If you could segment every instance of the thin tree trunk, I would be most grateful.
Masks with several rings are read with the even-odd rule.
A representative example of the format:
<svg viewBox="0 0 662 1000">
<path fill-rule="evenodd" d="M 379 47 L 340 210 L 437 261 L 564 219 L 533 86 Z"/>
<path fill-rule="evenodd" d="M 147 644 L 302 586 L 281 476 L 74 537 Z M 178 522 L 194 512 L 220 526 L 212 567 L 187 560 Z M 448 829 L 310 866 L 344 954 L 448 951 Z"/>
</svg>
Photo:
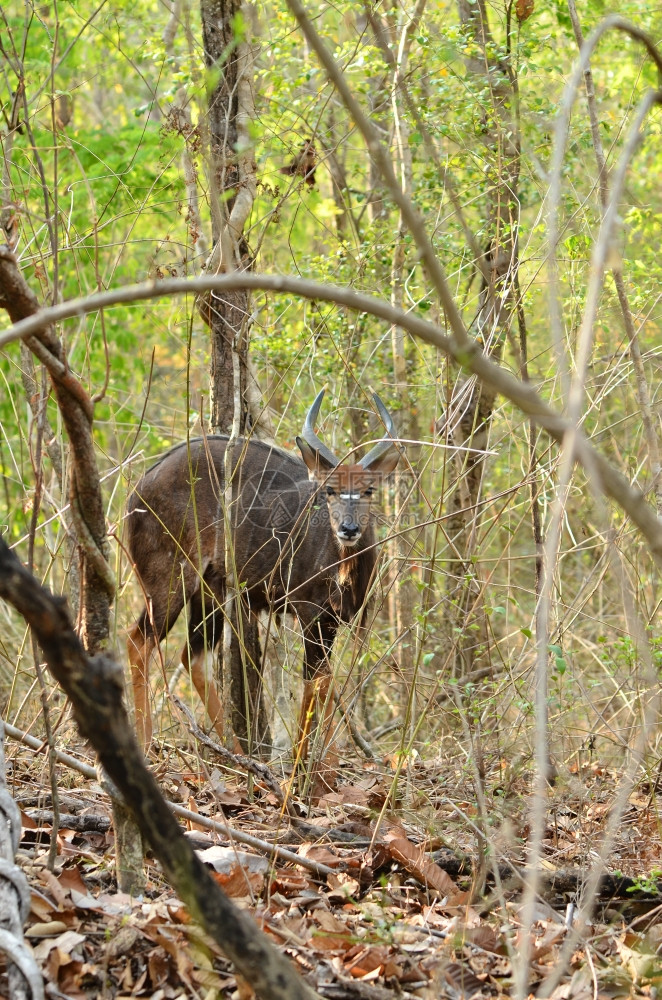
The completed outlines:
<svg viewBox="0 0 662 1000">
<path fill-rule="evenodd" d="M 198 183 L 197 157 L 199 134 L 192 121 L 189 88 L 183 84 L 178 90 L 168 118 L 170 124 L 182 137 L 185 143 L 181 160 L 187 201 L 186 221 L 195 261 L 206 259 L 209 252 L 209 242 L 204 230 L 200 213 L 200 201 Z M 170 0 L 171 15 L 163 32 L 164 47 L 174 71 L 180 69 L 180 61 L 175 51 L 174 42 L 179 29 L 183 26 L 191 51 L 194 46 L 190 28 L 190 0 Z"/>
<path fill-rule="evenodd" d="M 70 487 L 71 516 L 78 542 L 81 587 L 79 617 L 79 633 L 87 651 L 92 655 L 105 647 L 109 636 L 110 609 L 115 589 L 114 577 L 108 561 L 109 549 L 106 532 L 105 515 L 92 433 L 93 402 L 68 367 L 62 346 L 53 329 L 49 328 L 25 339 L 28 348 L 44 364 L 50 375 L 54 393 L 69 439 L 72 468 Z M 0 307 L 5 309 L 14 323 L 39 312 L 39 302 L 27 284 L 12 253 L 6 249 L 0 249 Z"/>
<path fill-rule="evenodd" d="M 415 681 L 415 636 L 412 627 L 416 597 L 411 576 L 412 535 L 396 531 L 396 536 L 390 543 L 390 554 L 399 582 L 392 590 L 395 596 L 396 632 L 399 639 L 396 652 L 400 673 L 406 687 L 406 696 L 412 722 L 417 716 Z M 406 75 L 410 46 L 425 6 L 426 0 L 418 0 L 414 12 L 400 28 L 397 53 L 395 57 L 391 96 L 395 127 L 396 154 L 399 165 L 402 190 L 410 198 L 413 193 L 413 168 L 408 124 L 402 105 L 401 83 Z M 412 440 L 415 433 L 408 382 L 405 333 L 400 326 L 392 325 L 391 333 L 394 378 L 399 406 L 398 419 L 400 436 Z M 398 308 L 404 308 L 406 272 L 406 247 L 407 225 L 401 213 L 399 218 L 391 268 L 391 304 Z M 413 502 L 413 497 L 406 497 L 396 488 L 395 495 L 395 525 L 400 527 L 407 506 Z"/>
<path fill-rule="evenodd" d="M 67 364 L 62 345 L 52 328 L 48 327 L 43 331 L 26 339 L 27 346 L 45 366 L 49 373 L 55 396 L 69 440 L 71 461 L 70 494 L 71 517 L 78 543 L 80 592 L 79 596 L 78 631 L 86 651 L 91 655 L 99 653 L 107 645 L 110 626 L 110 609 L 115 590 L 114 577 L 108 561 L 109 552 L 102 495 L 92 433 L 93 403 L 81 384 L 76 380 Z M 0 252 L 0 306 L 6 309 L 14 323 L 39 311 L 38 301 L 23 276 L 13 255 L 5 250 Z M 142 866 L 123 860 L 123 853 L 118 850 L 117 865 L 119 884 L 123 891 L 140 892 L 144 886 Z M 116 830 L 122 829 L 125 842 L 140 842 L 139 833 L 133 820 L 124 814 L 120 803 L 113 797 L 113 812 Z"/>
<path fill-rule="evenodd" d="M 459 16 L 465 32 L 471 36 L 479 54 L 467 59 L 467 70 L 486 84 L 491 96 L 491 105 L 483 123 L 484 142 L 491 167 L 486 194 L 489 241 L 485 252 L 475 331 L 487 354 L 498 360 L 510 330 L 516 303 L 515 286 L 518 267 L 517 230 L 519 220 L 517 199 L 520 165 L 519 133 L 516 112 L 517 87 L 510 65 L 494 56 L 484 0 L 458 0 Z M 484 454 L 488 446 L 495 399 L 495 393 L 470 379 L 457 384 L 449 402 L 447 417 L 449 435 L 458 449 L 456 464 L 457 483 L 451 499 L 448 535 L 454 552 L 449 564 L 448 613 L 449 634 L 456 640 L 455 674 L 465 674 L 489 662 L 489 635 L 484 608 L 484 590 L 474 559 L 479 538 L 479 507 L 484 469 Z"/>
<path fill-rule="evenodd" d="M 252 269 L 253 261 L 244 232 L 256 196 L 256 168 L 248 126 L 254 116 L 252 81 L 251 13 L 249 5 L 236 0 L 200 0 L 205 63 L 215 83 L 208 96 L 208 122 L 213 250 L 207 265 L 208 272 L 215 273 Z M 211 333 L 211 428 L 214 433 L 230 433 L 232 444 L 251 432 L 258 423 L 259 395 L 249 359 L 249 340 L 251 320 L 251 293 L 241 289 L 220 295 L 208 294 L 201 304 L 201 313 Z M 252 733 L 259 736 L 264 714 L 261 698 L 261 655 L 256 618 L 244 610 L 237 591 L 242 581 L 235 579 L 232 524 L 235 502 L 234 447 L 229 447 L 225 484 L 225 522 L 226 616 L 222 657 L 217 669 L 220 690 L 230 691 L 233 726 L 247 753 L 252 751 Z"/>
<path fill-rule="evenodd" d="M 211 205 L 213 250 L 207 265 L 209 274 L 252 269 L 252 260 L 244 232 L 254 202 L 256 190 L 256 168 L 248 128 L 254 114 L 252 87 L 252 51 L 248 38 L 250 16 L 247 5 L 235 0 L 201 0 L 201 9 L 205 64 L 217 82 L 208 96 L 208 127 L 212 200 Z M 245 290 L 237 290 L 221 296 L 207 295 L 201 306 L 201 312 L 211 331 L 211 426 L 214 433 L 229 433 L 234 421 L 235 373 L 233 354 L 239 358 L 240 435 L 250 430 L 255 418 L 251 405 L 248 351 L 251 310 L 250 294 Z M 234 33 L 240 22 L 246 34 L 241 39 Z"/>
</svg>

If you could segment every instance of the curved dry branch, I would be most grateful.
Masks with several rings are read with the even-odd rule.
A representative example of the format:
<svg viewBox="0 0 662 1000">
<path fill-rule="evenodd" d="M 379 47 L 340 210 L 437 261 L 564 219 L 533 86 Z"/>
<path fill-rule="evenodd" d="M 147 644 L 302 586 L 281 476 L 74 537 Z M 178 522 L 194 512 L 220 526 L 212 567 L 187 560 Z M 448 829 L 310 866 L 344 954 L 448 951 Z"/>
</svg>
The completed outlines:
<svg viewBox="0 0 662 1000">
<path fill-rule="evenodd" d="M 484 355 L 480 346 L 472 339 L 461 345 L 446 335 L 440 327 L 419 317 L 395 308 L 385 301 L 346 288 L 293 277 L 236 272 L 230 274 L 192 279 L 166 279 L 157 283 L 129 286 L 56 305 L 22 321 L 0 336 L 0 347 L 63 319 L 84 315 L 115 304 L 147 300 L 178 294 L 234 289 L 242 287 L 279 293 L 291 293 L 306 298 L 339 304 L 358 312 L 366 312 L 391 324 L 396 323 L 418 338 L 436 347 L 467 371 L 473 373 L 489 387 L 509 400 L 558 442 L 562 442 L 568 432 L 576 429 L 570 421 L 547 404 L 531 384 L 522 382 Z M 601 490 L 621 507 L 645 537 L 654 558 L 662 566 L 662 521 L 647 502 L 642 491 L 636 488 L 593 447 L 581 432 L 577 431 L 575 459 L 595 476 Z"/>
<path fill-rule="evenodd" d="M 302 4 L 297 0 L 287 0 L 288 6 L 295 17 L 311 49 L 315 52 L 329 79 L 338 92 L 358 129 L 361 133 L 390 193 L 401 212 L 418 248 L 422 262 L 441 301 L 454 337 L 461 346 L 467 347 L 471 342 L 447 280 L 446 275 L 428 235 L 424 220 L 402 188 L 395 175 L 389 151 L 380 141 L 379 134 L 350 89 L 342 71 L 313 26 Z"/>
<path fill-rule="evenodd" d="M 658 73 L 662 78 L 662 56 L 647 34 L 618 15 L 609 15 L 596 28 L 582 46 L 579 59 L 565 87 L 554 129 L 554 147 L 551 161 L 547 226 L 549 242 L 547 261 L 549 273 L 550 295 L 550 314 L 553 337 L 557 346 L 560 361 L 563 357 L 561 349 L 561 317 L 558 281 L 555 259 L 559 236 L 558 217 L 561 195 L 562 168 L 569 131 L 570 115 L 583 77 L 590 64 L 591 55 L 604 34 L 612 29 L 618 30 L 641 42 L 657 66 Z"/>
<path fill-rule="evenodd" d="M 637 332 L 625 284 L 621 261 L 612 265 L 612 273 L 621 309 L 624 327 L 630 344 L 630 354 L 634 372 L 636 389 L 648 451 L 652 482 L 651 486 L 656 496 L 657 513 L 662 516 L 662 473 L 661 450 L 652 410 L 650 393 L 645 371 Z M 584 84 L 591 127 L 592 140 L 598 173 L 598 184 L 603 212 L 607 211 L 609 200 L 607 161 L 601 137 L 592 71 L 589 63 L 584 70 Z M 584 39 L 574 0 L 567 0 L 569 12 L 578 47 L 583 49 Z"/>
<path fill-rule="evenodd" d="M 20 972 L 29 987 L 31 1000 L 43 1000 L 44 995 L 42 978 L 32 953 L 24 942 L 13 935 L 7 930 L 0 928 L 0 948 L 7 956 L 10 961 Z M 13 984 L 12 995 L 18 1000 L 19 996 L 18 990 L 21 989 L 22 995 L 26 995 L 18 984 Z"/>
<path fill-rule="evenodd" d="M 7 959 L 7 978 L 10 994 L 13 1000 L 43 1000 L 43 982 L 33 954 L 23 939 L 23 927 L 30 909 L 30 890 L 25 876 L 14 860 L 21 836 L 21 819 L 19 809 L 7 789 L 4 753 L 4 725 L 0 718 L 0 915 L 2 925 L 0 929 L 0 952 L 5 952 Z"/>
</svg>

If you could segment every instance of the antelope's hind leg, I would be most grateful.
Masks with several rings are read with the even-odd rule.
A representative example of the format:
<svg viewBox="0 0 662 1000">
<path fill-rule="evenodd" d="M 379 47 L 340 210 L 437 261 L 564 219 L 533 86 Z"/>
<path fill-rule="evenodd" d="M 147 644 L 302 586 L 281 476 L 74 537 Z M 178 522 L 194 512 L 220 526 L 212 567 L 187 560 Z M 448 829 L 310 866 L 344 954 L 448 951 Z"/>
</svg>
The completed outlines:
<svg viewBox="0 0 662 1000">
<path fill-rule="evenodd" d="M 148 623 L 146 610 L 129 631 L 127 639 L 127 651 L 130 664 L 135 712 L 135 723 L 138 742 L 146 754 L 152 741 L 153 732 L 149 690 L 149 663 L 152 653 L 157 646 L 157 642 Z"/>
<path fill-rule="evenodd" d="M 208 677 L 205 668 L 205 648 L 214 649 L 220 640 L 222 633 L 222 614 L 217 607 L 204 623 L 200 597 L 196 595 L 191 602 L 188 640 L 182 651 L 181 661 L 191 678 L 193 684 L 206 710 L 213 727 L 222 744 L 225 738 L 223 706 L 216 686 L 212 678 Z"/>
</svg>

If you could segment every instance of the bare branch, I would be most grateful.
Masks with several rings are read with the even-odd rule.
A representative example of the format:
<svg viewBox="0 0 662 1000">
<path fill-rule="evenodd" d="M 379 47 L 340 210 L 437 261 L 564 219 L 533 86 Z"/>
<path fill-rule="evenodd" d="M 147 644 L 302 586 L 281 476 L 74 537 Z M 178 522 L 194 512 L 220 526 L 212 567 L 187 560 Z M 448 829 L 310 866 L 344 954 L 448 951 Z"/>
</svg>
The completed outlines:
<svg viewBox="0 0 662 1000">
<path fill-rule="evenodd" d="M 440 327 L 412 314 L 399 310 L 382 300 L 346 288 L 288 276 L 235 272 L 230 274 L 189 279 L 166 279 L 156 283 L 128 286 L 50 307 L 20 322 L 0 336 L 0 347 L 63 319 L 84 315 L 115 304 L 147 300 L 178 294 L 246 288 L 298 295 L 305 298 L 336 303 L 358 312 L 366 312 L 392 324 L 397 323 L 413 335 L 436 347 L 467 371 L 473 373 L 496 392 L 508 399 L 524 413 L 535 420 L 554 440 L 561 442 L 574 425 L 545 402 L 530 383 L 521 382 L 485 355 L 477 343 L 470 340 L 462 346 L 446 335 Z M 640 489 L 636 488 L 589 443 L 582 433 L 577 431 L 575 460 L 595 474 L 601 490 L 622 508 L 646 538 L 655 559 L 662 565 L 662 523 Z"/>
<path fill-rule="evenodd" d="M 381 172 L 385 183 L 412 235 L 420 252 L 421 259 L 441 301 L 454 337 L 458 344 L 466 348 L 470 343 L 469 336 L 450 289 L 445 273 L 427 233 L 425 222 L 397 180 L 389 153 L 380 140 L 378 132 L 364 112 L 348 85 L 342 71 L 316 31 L 299 0 L 286 0 L 311 48 L 316 53 L 328 76 L 341 97 L 354 122 L 366 141 L 370 153 Z"/>
</svg>

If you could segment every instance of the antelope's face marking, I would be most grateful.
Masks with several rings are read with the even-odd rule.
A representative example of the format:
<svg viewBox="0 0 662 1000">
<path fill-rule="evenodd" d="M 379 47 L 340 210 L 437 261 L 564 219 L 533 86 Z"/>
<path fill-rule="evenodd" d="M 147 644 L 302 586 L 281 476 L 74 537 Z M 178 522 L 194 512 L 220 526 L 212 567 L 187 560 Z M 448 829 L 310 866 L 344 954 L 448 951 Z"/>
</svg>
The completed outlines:
<svg viewBox="0 0 662 1000">
<path fill-rule="evenodd" d="M 333 470 L 319 476 L 320 492 L 326 499 L 331 525 L 339 543 L 347 548 L 355 546 L 369 525 L 370 517 L 371 498 L 375 487 L 376 473 L 365 471 L 360 465 L 340 466 Z"/>
</svg>

